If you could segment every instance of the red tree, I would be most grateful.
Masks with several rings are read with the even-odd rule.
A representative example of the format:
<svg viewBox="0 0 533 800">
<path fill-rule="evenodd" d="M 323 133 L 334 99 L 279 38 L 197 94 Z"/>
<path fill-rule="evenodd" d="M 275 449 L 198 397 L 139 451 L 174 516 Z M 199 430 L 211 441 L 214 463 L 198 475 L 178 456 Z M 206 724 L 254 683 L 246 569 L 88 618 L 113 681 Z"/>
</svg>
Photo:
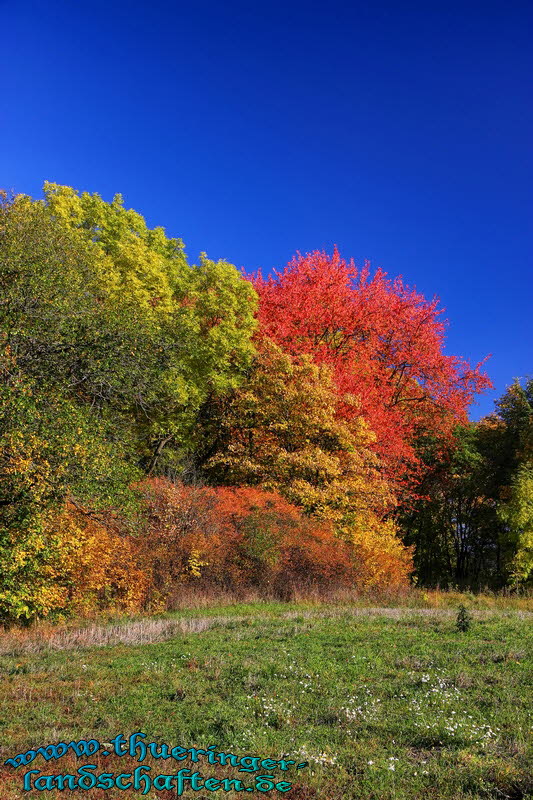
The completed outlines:
<svg viewBox="0 0 533 800">
<path fill-rule="evenodd" d="M 259 319 L 262 333 L 271 338 L 290 354 L 309 353 L 317 363 L 326 363 L 333 368 L 337 390 L 342 398 L 346 393 L 360 398 L 360 410 L 354 412 L 353 404 L 340 407 L 340 413 L 348 417 L 358 412 L 365 417 L 377 436 L 375 447 L 382 458 L 389 478 L 397 482 L 413 475 L 418 465 L 414 444 L 417 435 L 430 434 L 446 438 L 455 423 L 464 419 L 474 394 L 490 386 L 490 381 L 478 365 L 473 369 L 465 360 L 443 353 L 445 325 L 437 298 L 429 301 L 398 278 L 391 281 L 381 269 L 371 276 L 368 264 L 361 270 L 342 259 L 336 248 L 332 256 L 317 251 L 303 257 L 299 254 L 282 270 L 265 280 L 259 274 L 252 279 L 260 297 Z"/>
</svg>

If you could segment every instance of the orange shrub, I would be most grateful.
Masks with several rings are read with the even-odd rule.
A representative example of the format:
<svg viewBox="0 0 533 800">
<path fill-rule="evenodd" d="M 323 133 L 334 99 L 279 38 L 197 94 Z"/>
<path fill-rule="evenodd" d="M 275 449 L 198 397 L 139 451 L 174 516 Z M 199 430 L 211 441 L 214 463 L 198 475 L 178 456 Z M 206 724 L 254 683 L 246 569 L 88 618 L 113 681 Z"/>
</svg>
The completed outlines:
<svg viewBox="0 0 533 800">
<path fill-rule="evenodd" d="M 353 582 L 353 569 L 348 545 L 336 538 L 330 523 L 311 519 L 275 492 L 266 492 L 253 488 L 197 488 L 171 483 L 163 479 L 153 479 L 144 482 L 141 487 L 148 507 L 148 528 L 143 535 L 145 555 L 151 563 L 152 603 L 171 598 L 174 589 L 185 580 L 196 580 L 234 590 L 252 587 L 282 594 L 288 586 L 332 583 L 336 585 L 346 585 Z"/>
<path fill-rule="evenodd" d="M 345 541 L 336 535 L 333 522 L 308 516 L 276 492 L 250 487 L 192 487 L 155 477 L 138 485 L 144 502 L 144 518 L 135 533 L 111 517 L 101 521 L 70 504 L 48 515 L 43 523 L 43 545 L 51 552 L 40 590 L 41 605 L 46 611 L 84 613 L 107 609 L 133 612 L 143 609 L 159 610 L 173 607 L 185 584 L 192 582 L 203 589 L 219 588 L 238 594 L 252 590 L 282 598 L 290 597 L 295 590 L 333 590 L 343 587 L 366 589 L 396 588 L 406 585 L 411 566 L 411 553 L 396 537 L 394 526 L 385 524 L 378 529 L 354 530 L 353 538 Z"/>
</svg>

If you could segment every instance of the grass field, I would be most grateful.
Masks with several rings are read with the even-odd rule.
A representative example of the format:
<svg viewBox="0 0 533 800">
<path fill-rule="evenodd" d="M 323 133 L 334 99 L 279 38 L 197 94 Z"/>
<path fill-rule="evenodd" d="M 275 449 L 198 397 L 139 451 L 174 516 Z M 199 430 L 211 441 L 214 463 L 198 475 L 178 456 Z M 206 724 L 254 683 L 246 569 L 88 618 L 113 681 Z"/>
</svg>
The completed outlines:
<svg viewBox="0 0 533 800">
<path fill-rule="evenodd" d="M 475 611 L 471 630 L 460 634 L 454 625 L 457 609 L 367 608 L 258 604 L 183 613 L 99 628 L 68 629 L 55 639 L 17 638 L 5 633 L 0 659 L 2 760 L 38 745 L 92 738 L 107 744 L 119 733 L 146 732 L 148 741 L 200 748 L 216 745 L 217 749 L 238 755 L 309 762 L 306 768 L 259 772 L 292 784 L 287 794 L 273 790 L 267 796 L 315 800 L 393 800 L 533 797 L 533 613 L 499 608 Z M 37 768 L 44 775 L 75 772 L 81 764 L 97 764 L 97 772 L 130 772 L 137 764 L 131 757 L 98 754 L 76 759 L 69 754 L 47 764 L 40 755 L 28 766 L 0 768 L 0 797 L 4 800 L 19 798 L 141 798 L 140 790 L 23 791 L 23 772 Z M 198 763 L 146 759 L 155 773 L 171 774 L 182 767 L 198 769 L 204 777 L 241 779 L 248 786 L 254 776 L 231 767 L 209 766 L 201 755 Z M 185 797 L 243 797 L 242 791 L 186 791 Z M 144 797 L 160 800 L 176 797 L 175 790 L 153 790 Z"/>
</svg>

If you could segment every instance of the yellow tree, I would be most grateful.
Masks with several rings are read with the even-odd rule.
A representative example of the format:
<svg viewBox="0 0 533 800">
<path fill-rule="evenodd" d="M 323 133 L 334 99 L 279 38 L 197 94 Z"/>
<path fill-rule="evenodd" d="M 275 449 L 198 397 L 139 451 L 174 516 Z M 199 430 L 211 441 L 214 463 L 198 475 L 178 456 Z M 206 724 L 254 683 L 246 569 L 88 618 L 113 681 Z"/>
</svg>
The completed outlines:
<svg viewBox="0 0 533 800">
<path fill-rule="evenodd" d="M 386 581 L 394 574 L 404 581 L 410 569 L 410 550 L 405 548 L 398 537 L 390 515 L 394 504 L 394 498 L 381 474 L 379 460 L 370 448 L 374 436 L 360 415 L 349 424 L 336 416 L 339 399 L 333 388 L 329 368 L 312 363 L 309 356 L 291 357 L 270 340 L 264 340 L 245 384 L 228 398 L 211 403 L 204 411 L 204 422 L 200 429 L 197 466 L 212 483 L 231 485 L 249 485 L 276 491 L 311 515 L 332 521 L 339 535 L 357 546 L 364 582 Z M 356 398 L 345 396 L 341 402 L 357 404 Z"/>
</svg>

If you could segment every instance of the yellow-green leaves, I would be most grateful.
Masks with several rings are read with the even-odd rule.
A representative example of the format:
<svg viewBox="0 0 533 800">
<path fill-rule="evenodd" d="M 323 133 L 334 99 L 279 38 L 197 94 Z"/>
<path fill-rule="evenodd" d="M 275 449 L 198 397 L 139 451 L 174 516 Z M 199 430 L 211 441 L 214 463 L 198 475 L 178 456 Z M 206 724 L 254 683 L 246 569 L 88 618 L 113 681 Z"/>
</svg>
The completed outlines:
<svg viewBox="0 0 533 800">
<path fill-rule="evenodd" d="M 509 500 L 500 507 L 500 517 L 509 527 L 509 537 L 512 542 L 514 554 L 511 565 L 511 576 L 515 582 L 527 581 L 533 573 L 533 467 L 525 465 L 520 468 L 511 485 Z"/>
<path fill-rule="evenodd" d="M 33 614 L 29 586 L 42 580 L 48 563 L 41 537 L 43 513 L 69 497 L 95 510 L 117 506 L 124 512 L 131 498 L 128 487 L 133 478 L 165 468 L 178 469 L 189 452 L 197 413 L 208 397 L 219 396 L 239 385 L 254 353 L 251 338 L 255 328 L 256 292 L 230 263 L 203 258 L 198 266 L 188 265 L 181 240 L 167 237 L 163 228 L 149 229 L 141 214 L 125 209 L 119 195 L 109 204 L 100 197 L 55 184 L 46 184 L 43 201 L 32 201 L 30 197 L 0 198 L 0 401 L 0 498 L 7 501 L 0 506 L 0 570 L 7 584 L 3 615 Z"/>
</svg>

